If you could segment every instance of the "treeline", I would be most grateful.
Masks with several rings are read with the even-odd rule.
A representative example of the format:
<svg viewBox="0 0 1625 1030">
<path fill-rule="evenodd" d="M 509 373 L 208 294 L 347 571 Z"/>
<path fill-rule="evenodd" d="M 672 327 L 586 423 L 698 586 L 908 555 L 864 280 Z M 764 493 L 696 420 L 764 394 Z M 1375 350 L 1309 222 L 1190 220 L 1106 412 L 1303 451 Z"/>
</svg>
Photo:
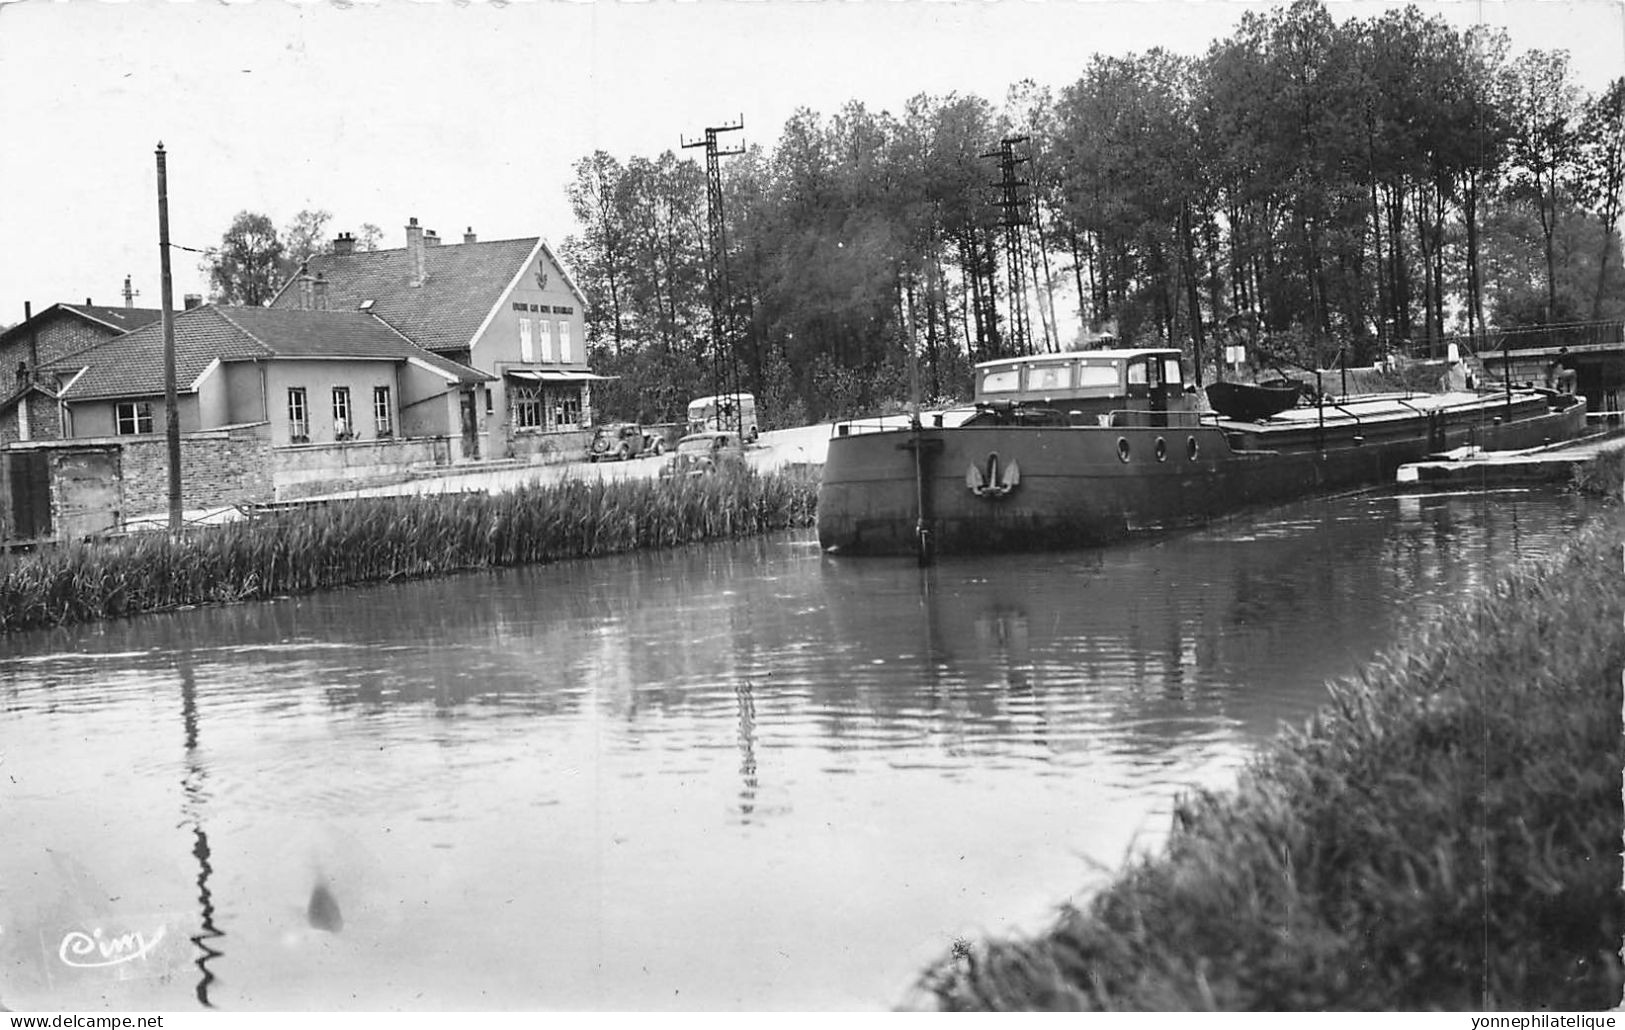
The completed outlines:
<svg viewBox="0 0 1625 1030">
<path fill-rule="evenodd" d="M 727 290 L 713 319 L 706 172 L 690 151 L 620 161 L 602 151 L 577 161 L 569 196 L 582 229 L 564 248 L 589 300 L 588 329 L 595 369 L 622 377 L 597 391 L 600 409 L 650 421 L 674 418 L 686 397 L 711 391 L 719 353 L 777 426 L 882 407 L 909 396 L 908 338 L 917 341 L 919 380 L 927 399 L 964 392 L 968 363 L 1014 353 L 1060 349 L 1097 339 L 1178 344 L 1212 365 L 1223 342 L 1255 342 L 1324 362 L 1341 347 L 1357 362 L 1415 341 L 1500 327 L 1625 317 L 1625 285 L 1617 229 L 1625 170 L 1625 78 L 1592 96 L 1577 88 L 1564 51 L 1512 52 L 1504 32 L 1476 27 L 1461 33 L 1411 7 L 1338 23 L 1318 1 L 1244 15 L 1234 33 L 1194 59 L 1161 52 L 1095 58 L 1059 93 L 1027 81 L 1012 87 L 1001 106 L 971 95 L 916 96 L 897 117 L 852 101 L 829 119 L 803 108 L 786 124 L 775 147 L 721 157 Z"/>
<path fill-rule="evenodd" d="M 198 269 L 207 276 L 210 302 L 232 305 L 257 306 L 268 303 L 282 285 L 299 272 L 304 262 L 314 254 L 330 252 L 332 245 L 326 234 L 333 215 L 324 209 L 302 209 L 279 233 L 269 215 L 246 210 L 239 211 L 217 245 L 205 251 Z M 364 223 L 357 237 L 357 250 L 376 251 L 384 232 L 373 223 Z"/>
</svg>

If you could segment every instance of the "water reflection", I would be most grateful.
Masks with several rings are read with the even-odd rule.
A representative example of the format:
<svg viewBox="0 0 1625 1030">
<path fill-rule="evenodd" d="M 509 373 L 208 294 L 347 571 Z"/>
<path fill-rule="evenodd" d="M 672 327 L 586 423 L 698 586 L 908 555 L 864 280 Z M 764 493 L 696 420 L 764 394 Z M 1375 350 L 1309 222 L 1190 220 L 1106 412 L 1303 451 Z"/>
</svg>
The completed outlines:
<svg viewBox="0 0 1625 1030">
<path fill-rule="evenodd" d="M 189 939 L 199 954 L 193 962 L 200 976 L 195 989 L 196 1000 L 205 1008 L 213 1008 L 209 998 L 209 986 L 215 980 L 208 963 L 222 955 L 210 943 L 225 936 L 214 924 L 214 909 L 209 883 L 212 872 L 208 839 L 202 823 L 202 809 L 205 798 L 203 787 L 207 773 L 198 751 L 198 719 L 195 675 L 188 655 L 178 654 L 177 665 L 181 685 L 185 756 L 185 774 L 182 781 L 185 821 L 191 825 L 193 836 L 192 854 L 199 865 L 196 882 L 200 909 L 199 932 Z"/>
<path fill-rule="evenodd" d="M 114 984 L 126 1007 L 821 1008 L 887 1005 L 958 935 L 1038 920 L 1086 879 L 1085 858 L 1114 866 L 1130 843 L 1160 834 L 1175 791 L 1223 783 L 1256 742 L 1320 704 L 1326 679 L 1348 673 L 1412 622 L 1451 605 L 1499 566 L 1557 545 L 1585 515 L 1570 502 L 1519 495 L 1461 498 L 1351 497 L 1301 504 L 1194 532 L 1087 552 L 941 562 L 827 559 L 806 535 L 352 590 L 270 604 L 207 609 L 8 638 L 0 669 L 0 728 L 16 844 L 0 853 L 0 926 L 30 929 L 0 936 L 0 994 L 14 1005 L 55 1008 L 114 990 L 100 981 L 62 979 L 37 941 L 78 897 L 119 897 L 145 911 L 188 911 L 191 980 L 160 976 Z M 76 890 L 63 855 L 96 856 L 97 889 Z M 149 745 L 154 727 L 173 724 L 177 680 L 184 750 Z M 16 887 L 55 882 L 40 898 Z"/>
<path fill-rule="evenodd" d="M 753 687 L 748 679 L 736 684 L 735 691 L 738 701 L 738 742 L 740 757 L 739 771 L 741 779 L 741 787 L 739 793 L 739 810 L 742 822 L 749 822 L 754 812 L 758 785 L 755 749 L 755 709 L 752 695 Z"/>
</svg>

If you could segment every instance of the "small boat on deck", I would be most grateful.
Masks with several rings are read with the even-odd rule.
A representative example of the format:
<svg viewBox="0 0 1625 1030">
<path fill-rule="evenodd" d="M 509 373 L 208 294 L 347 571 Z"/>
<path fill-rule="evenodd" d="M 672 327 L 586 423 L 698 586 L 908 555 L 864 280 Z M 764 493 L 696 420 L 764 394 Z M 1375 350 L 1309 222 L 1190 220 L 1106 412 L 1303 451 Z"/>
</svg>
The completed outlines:
<svg viewBox="0 0 1625 1030">
<path fill-rule="evenodd" d="M 1245 507 L 1279 502 L 1307 493 L 1391 480 L 1399 465 L 1466 444 L 1489 450 L 1519 449 L 1576 437 L 1585 431 L 1584 399 L 1534 390 L 1303 398 L 1284 405 L 1286 387 L 1230 392 L 1240 400 L 1204 413 L 1184 381 L 1179 350 L 1152 348 L 1071 352 L 990 361 L 975 367 L 975 405 L 918 419 L 838 423 L 831 439 L 819 494 L 817 522 L 820 545 L 834 554 L 913 554 L 925 559 L 944 554 L 1089 546 L 1144 532 L 1194 525 Z"/>
<path fill-rule="evenodd" d="M 1305 395 L 1302 384 L 1284 379 L 1266 383 L 1217 382 L 1206 387 L 1206 394 L 1211 407 L 1223 417 L 1246 421 L 1262 420 L 1296 406 Z"/>
</svg>

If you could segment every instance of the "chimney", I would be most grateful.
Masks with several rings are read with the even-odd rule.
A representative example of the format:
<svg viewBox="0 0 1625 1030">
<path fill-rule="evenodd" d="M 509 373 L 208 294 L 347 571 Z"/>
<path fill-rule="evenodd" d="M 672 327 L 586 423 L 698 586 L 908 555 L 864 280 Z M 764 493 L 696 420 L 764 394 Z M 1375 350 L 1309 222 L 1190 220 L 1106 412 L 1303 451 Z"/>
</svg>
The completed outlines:
<svg viewBox="0 0 1625 1030">
<path fill-rule="evenodd" d="M 300 310 L 311 310 L 314 306 L 314 282 L 308 271 L 308 266 L 302 263 L 298 277 L 299 285 Z"/>
<path fill-rule="evenodd" d="M 131 276 L 127 274 L 124 281 L 123 294 L 126 309 L 134 309 L 134 299 L 138 292 L 133 289 Z"/>
<path fill-rule="evenodd" d="M 201 306 L 203 299 L 201 294 L 186 294 L 184 297 L 184 309 L 189 310 Z"/>
<path fill-rule="evenodd" d="M 353 234 L 346 232 L 342 232 L 333 241 L 332 250 L 333 256 L 351 256 L 354 252 L 355 240 Z"/>
<path fill-rule="evenodd" d="M 423 232 L 416 217 L 411 217 L 406 228 L 407 252 L 409 263 L 409 274 L 410 286 L 421 287 L 426 279 L 426 264 Z"/>
<path fill-rule="evenodd" d="M 477 242 L 476 234 L 473 231 L 471 226 L 465 230 L 463 238 L 463 244 L 472 244 Z"/>
<path fill-rule="evenodd" d="M 425 246 L 436 246 L 440 245 L 442 241 L 435 230 L 430 229 L 425 231 L 424 238 Z"/>
<path fill-rule="evenodd" d="M 314 305 L 317 310 L 328 310 L 328 291 L 329 285 L 322 272 L 317 272 L 313 286 L 314 294 Z"/>
</svg>

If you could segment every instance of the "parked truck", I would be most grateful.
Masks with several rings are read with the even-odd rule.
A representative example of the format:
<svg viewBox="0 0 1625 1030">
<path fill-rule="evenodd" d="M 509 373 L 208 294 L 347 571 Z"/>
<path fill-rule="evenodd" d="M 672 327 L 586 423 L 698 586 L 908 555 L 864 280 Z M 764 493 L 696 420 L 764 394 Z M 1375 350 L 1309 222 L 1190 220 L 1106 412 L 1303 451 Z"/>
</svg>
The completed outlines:
<svg viewBox="0 0 1625 1030">
<path fill-rule="evenodd" d="M 745 443 L 753 443 L 759 435 L 755 397 L 747 392 L 697 398 L 688 404 L 688 434 L 695 434 L 705 432 L 738 432 Z"/>
</svg>

